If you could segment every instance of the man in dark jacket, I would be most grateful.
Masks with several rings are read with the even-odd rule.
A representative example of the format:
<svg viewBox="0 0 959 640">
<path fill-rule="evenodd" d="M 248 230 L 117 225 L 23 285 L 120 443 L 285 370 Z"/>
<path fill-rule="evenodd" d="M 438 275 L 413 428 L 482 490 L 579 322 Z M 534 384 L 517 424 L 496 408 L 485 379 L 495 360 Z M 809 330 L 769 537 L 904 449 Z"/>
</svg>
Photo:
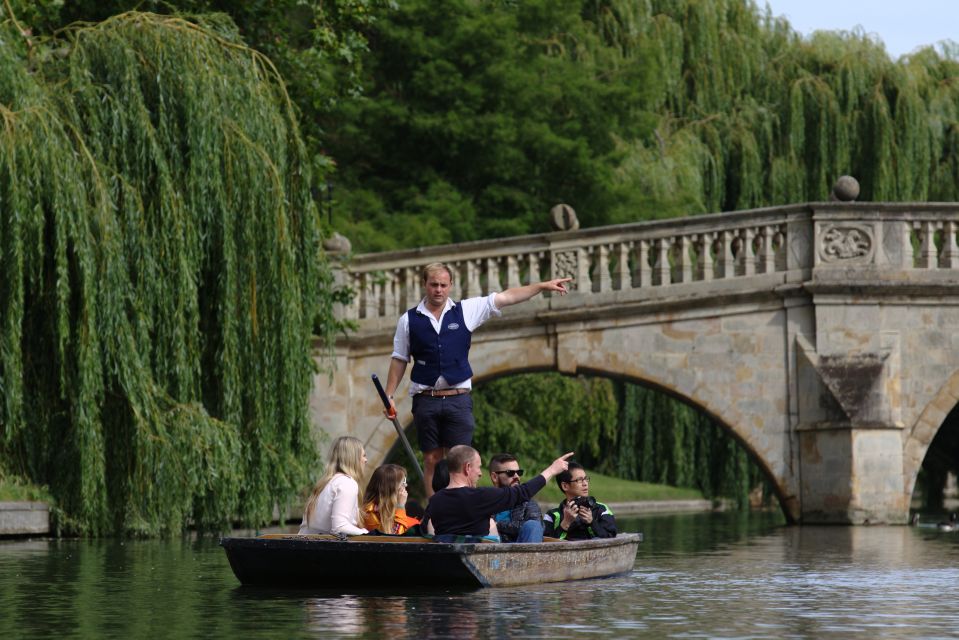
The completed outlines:
<svg viewBox="0 0 959 640">
<path fill-rule="evenodd" d="M 535 500 L 529 500 L 518 505 L 509 510 L 501 511 L 493 516 L 495 520 L 500 537 L 503 542 L 509 542 L 530 543 L 543 541 L 543 515 L 539 506 Z M 494 487 L 508 487 L 520 484 L 524 470 L 520 468 L 516 457 L 507 453 L 501 453 L 492 457 L 489 464 L 490 478 Z"/>
<path fill-rule="evenodd" d="M 567 470 L 556 475 L 557 484 L 566 497 L 557 508 L 552 509 L 544 516 L 546 536 L 567 540 L 577 540 L 597 538 L 611 538 L 616 536 L 616 525 L 612 511 L 604 504 L 589 496 L 589 478 L 580 464 L 570 460 Z"/>
</svg>

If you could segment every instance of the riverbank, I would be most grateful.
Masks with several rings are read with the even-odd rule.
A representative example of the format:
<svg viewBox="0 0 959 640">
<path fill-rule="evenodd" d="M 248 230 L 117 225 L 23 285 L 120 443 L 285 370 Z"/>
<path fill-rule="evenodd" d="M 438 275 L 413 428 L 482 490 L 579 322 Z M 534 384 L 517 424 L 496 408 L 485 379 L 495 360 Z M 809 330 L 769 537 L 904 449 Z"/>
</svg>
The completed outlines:
<svg viewBox="0 0 959 640">
<path fill-rule="evenodd" d="M 50 534 L 50 516 L 48 504 L 44 502 L 30 501 L 8 501 L 0 503 L 0 536 L 46 535 Z"/>
<path fill-rule="evenodd" d="M 0 501 L 0 537 L 29 536 L 44 536 L 50 534 L 50 516 L 48 503 L 35 501 Z M 648 514 L 659 514 L 716 511 L 725 509 L 725 503 L 702 499 L 688 500 L 648 500 L 624 502 L 608 502 L 608 506 L 617 516 L 634 516 Z M 539 502 L 544 511 L 555 507 L 554 503 Z"/>
</svg>

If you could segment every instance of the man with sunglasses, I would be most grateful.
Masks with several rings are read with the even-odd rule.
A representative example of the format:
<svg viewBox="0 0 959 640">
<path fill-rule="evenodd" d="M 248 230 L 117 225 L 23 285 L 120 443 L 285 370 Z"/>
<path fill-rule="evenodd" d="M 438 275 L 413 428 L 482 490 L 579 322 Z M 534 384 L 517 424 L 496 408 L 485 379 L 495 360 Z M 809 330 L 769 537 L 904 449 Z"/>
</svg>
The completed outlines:
<svg viewBox="0 0 959 640">
<path fill-rule="evenodd" d="M 616 536 L 616 524 L 612 511 L 604 504 L 597 501 L 589 495 L 589 478 L 581 464 L 570 460 L 567 470 L 555 476 L 557 484 L 566 497 L 558 507 L 550 511 L 544 516 L 545 526 L 545 535 L 565 540 L 577 540 L 597 538 L 611 538 Z"/>
<path fill-rule="evenodd" d="M 543 515 L 539 506 L 535 500 L 528 500 L 508 510 L 502 511 L 494 515 L 499 534 L 503 542 L 533 543 L 543 541 Z M 524 470 L 520 468 L 516 457 L 507 453 L 501 453 L 492 457 L 489 464 L 490 478 L 494 487 L 510 487 L 520 484 Z"/>
</svg>

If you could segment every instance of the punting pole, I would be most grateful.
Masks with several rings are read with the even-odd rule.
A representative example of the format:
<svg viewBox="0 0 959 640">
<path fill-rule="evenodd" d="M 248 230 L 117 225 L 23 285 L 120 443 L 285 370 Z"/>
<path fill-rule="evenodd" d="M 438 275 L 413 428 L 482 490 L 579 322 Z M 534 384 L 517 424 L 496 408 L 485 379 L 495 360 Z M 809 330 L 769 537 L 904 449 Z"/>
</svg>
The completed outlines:
<svg viewBox="0 0 959 640">
<path fill-rule="evenodd" d="M 425 478 L 415 454 L 398 421 L 395 410 L 391 406 L 390 402 L 375 372 L 371 377 L 377 391 L 382 401 L 388 416 L 391 420 L 396 431 L 406 450 L 421 480 Z"/>
</svg>

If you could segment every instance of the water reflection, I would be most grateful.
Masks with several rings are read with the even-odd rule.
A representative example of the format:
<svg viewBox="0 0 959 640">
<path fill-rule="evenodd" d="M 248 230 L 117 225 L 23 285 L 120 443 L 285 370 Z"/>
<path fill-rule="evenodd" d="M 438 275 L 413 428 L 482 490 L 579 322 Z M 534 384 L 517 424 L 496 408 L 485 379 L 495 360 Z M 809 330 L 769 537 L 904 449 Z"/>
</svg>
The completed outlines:
<svg viewBox="0 0 959 640">
<path fill-rule="evenodd" d="M 428 590 L 370 581 L 370 588 L 352 591 L 259 589 L 238 586 L 221 549 L 211 540 L 141 541 L 50 541 L 0 542 L 0 638 L 26 638 L 65 635 L 74 637 L 229 638 L 489 638 L 512 637 L 569 638 L 588 634 L 612 637 L 952 637 L 959 624 L 959 534 L 905 527 L 784 527 L 779 516 L 734 513 L 654 517 L 620 521 L 624 530 L 643 530 L 646 536 L 631 574 L 603 580 L 474 591 Z"/>
</svg>

